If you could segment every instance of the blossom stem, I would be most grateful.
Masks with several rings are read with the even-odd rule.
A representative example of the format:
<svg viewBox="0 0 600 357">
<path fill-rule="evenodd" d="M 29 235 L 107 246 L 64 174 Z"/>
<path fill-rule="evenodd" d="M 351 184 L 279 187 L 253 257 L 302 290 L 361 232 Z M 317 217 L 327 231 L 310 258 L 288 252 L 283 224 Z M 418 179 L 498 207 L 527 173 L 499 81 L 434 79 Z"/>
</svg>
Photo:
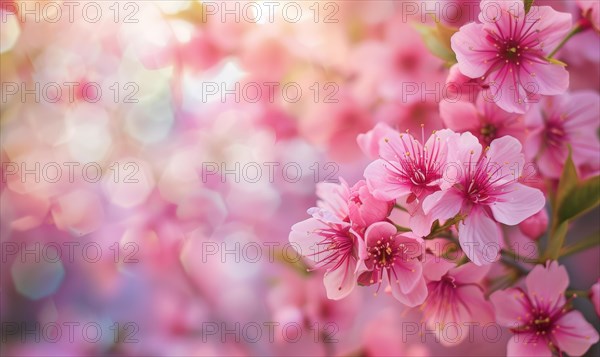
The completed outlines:
<svg viewBox="0 0 600 357">
<path fill-rule="evenodd" d="M 567 256 L 584 251 L 595 246 L 600 245 L 600 239 L 598 238 L 600 235 L 600 231 L 594 233 L 582 240 L 574 244 L 567 246 L 563 247 L 560 252 L 560 257 L 564 257 Z"/>
<path fill-rule="evenodd" d="M 508 259 L 511 259 L 516 262 L 521 262 L 525 263 L 534 264 L 538 263 L 538 259 L 533 259 L 526 257 L 524 257 L 508 249 L 502 249 L 501 252 L 502 256 Z"/>
<path fill-rule="evenodd" d="M 577 24 L 567 35 L 558 45 L 547 57 L 548 60 L 552 59 L 555 54 L 575 35 L 585 30 L 585 27 L 580 24 Z"/>
<path fill-rule="evenodd" d="M 438 237 L 438 235 L 444 232 L 452 226 L 458 223 L 463 220 L 467 216 L 465 215 L 459 214 L 457 215 L 451 219 L 447 220 L 444 225 L 437 227 L 435 227 L 429 235 L 425 237 L 426 241 L 428 239 L 432 239 Z"/>
</svg>

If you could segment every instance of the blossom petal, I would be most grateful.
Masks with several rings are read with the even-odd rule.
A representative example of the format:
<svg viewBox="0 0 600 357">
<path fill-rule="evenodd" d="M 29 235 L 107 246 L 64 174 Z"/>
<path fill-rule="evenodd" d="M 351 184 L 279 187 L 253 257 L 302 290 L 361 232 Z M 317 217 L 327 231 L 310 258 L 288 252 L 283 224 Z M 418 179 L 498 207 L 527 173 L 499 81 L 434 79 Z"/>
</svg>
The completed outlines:
<svg viewBox="0 0 600 357">
<path fill-rule="evenodd" d="M 500 21 L 504 24 L 508 24 L 509 21 L 514 21 L 514 17 L 523 19 L 525 14 L 523 1 L 519 0 L 482 0 L 480 3 L 480 9 L 479 20 L 483 23 L 494 24 L 498 21 Z"/>
<path fill-rule="evenodd" d="M 431 227 L 435 219 L 431 214 L 427 215 L 424 213 L 422 207 L 418 207 L 415 213 L 410 217 L 409 222 L 409 226 L 414 234 L 420 237 L 424 237 L 428 235 L 431 231 Z"/>
<path fill-rule="evenodd" d="M 347 201 L 350 195 L 350 188 L 344 179 L 340 177 L 340 183 L 321 182 L 316 185 L 316 193 L 319 198 L 317 205 L 319 207 L 335 214 L 341 220 L 345 219 L 348 215 L 348 206 Z"/>
<path fill-rule="evenodd" d="M 557 328 L 554 334 L 557 346 L 571 356 L 581 356 L 593 345 L 598 342 L 599 336 L 595 328 L 590 323 L 586 321 L 581 312 L 574 310 L 566 314 L 556 321 Z"/>
<path fill-rule="evenodd" d="M 494 217 L 497 221 L 507 225 L 515 225 L 520 223 L 524 220 L 540 211 L 545 206 L 545 198 L 542 192 L 538 189 L 534 188 L 518 183 L 513 183 L 504 188 L 506 192 L 502 193 L 494 203 L 490 206 Z"/>
<path fill-rule="evenodd" d="M 380 159 L 371 163 L 365 170 L 364 174 L 369 189 L 377 199 L 389 201 L 397 199 L 410 194 L 411 190 L 410 185 L 400 182 L 394 181 L 393 174 L 398 171 L 388 162 Z"/>
<path fill-rule="evenodd" d="M 490 264 L 498 259 L 500 247 L 499 242 L 501 235 L 501 231 L 499 225 L 485 213 L 482 207 L 474 206 L 470 213 L 464 221 L 459 227 L 459 240 L 461 247 L 470 260 L 477 265 L 483 265 Z M 497 256 L 492 256 L 495 252 Z"/>
<path fill-rule="evenodd" d="M 477 110 L 474 104 L 470 102 L 464 101 L 451 102 L 447 101 L 442 101 L 439 105 L 440 114 L 445 126 L 453 130 L 461 132 L 468 131 L 474 131 L 478 129 L 480 123 Z"/>
<path fill-rule="evenodd" d="M 451 179 L 447 177 L 448 173 L 457 170 L 458 170 L 458 177 L 464 176 L 468 167 L 474 168 L 476 162 L 478 161 L 482 151 L 482 147 L 479 141 L 479 139 L 469 132 L 465 132 L 459 136 L 451 137 L 449 140 L 449 144 L 452 149 L 448 154 L 448 163 L 445 172 L 445 179 Z"/>
<path fill-rule="evenodd" d="M 522 321 L 529 312 L 524 293 L 521 289 L 515 288 L 511 288 L 509 289 L 496 291 L 490 295 L 490 300 L 494 307 L 496 319 L 497 323 L 505 327 L 515 328 L 521 325 Z"/>
<path fill-rule="evenodd" d="M 387 222 L 378 222 L 373 224 L 366 229 L 365 235 L 365 239 L 367 247 L 372 247 L 377 245 L 377 241 L 385 237 L 386 239 L 391 236 L 396 236 L 398 232 L 395 226 Z"/>
<path fill-rule="evenodd" d="M 534 21 L 537 20 L 536 26 L 539 31 L 538 36 L 544 39 L 544 48 L 547 54 L 555 48 L 568 34 L 572 27 L 572 16 L 570 13 L 560 12 L 555 10 L 549 6 L 538 6 L 530 13 Z"/>
<path fill-rule="evenodd" d="M 357 263 L 354 258 L 348 258 L 341 266 L 334 270 L 327 271 L 324 276 L 324 283 L 328 298 L 334 300 L 338 300 L 343 298 L 350 294 L 353 289 L 356 285 L 356 267 Z"/>
<path fill-rule="evenodd" d="M 421 262 L 415 259 L 413 260 L 398 262 L 394 265 L 394 269 L 390 278 L 391 279 L 390 284 L 394 285 L 394 283 L 398 284 L 403 293 L 407 293 L 413 290 L 419 281 L 423 279 L 423 266 Z M 395 278 L 398 281 L 394 281 Z"/>
<path fill-rule="evenodd" d="M 360 134 L 357 137 L 357 143 L 363 152 L 366 156 L 373 160 L 378 158 L 380 150 L 381 143 L 384 137 L 388 136 L 389 137 L 396 135 L 396 131 L 388 125 L 384 123 L 378 122 L 374 128 L 366 133 Z"/>
<path fill-rule="evenodd" d="M 435 256 L 431 254 L 427 254 L 425 258 L 425 262 L 423 268 L 423 273 L 426 278 L 431 281 L 439 281 L 448 271 L 456 266 L 456 264 L 448 260 Z"/>
<path fill-rule="evenodd" d="M 423 203 L 423 210 L 425 214 L 431 216 L 433 220 L 437 219 L 444 220 L 454 217 L 459 212 L 463 202 L 463 198 L 458 190 L 451 188 L 447 190 L 434 192 L 426 198 Z"/>
<path fill-rule="evenodd" d="M 524 156 L 522 153 L 522 145 L 516 138 L 509 136 L 506 136 L 493 140 L 490 145 L 489 149 L 486 153 L 486 156 L 489 160 L 489 164 L 499 170 L 498 173 L 494 174 L 494 177 L 504 177 L 508 180 L 517 180 L 520 175 L 524 165 Z"/>
<path fill-rule="evenodd" d="M 460 72 L 471 78 L 478 78 L 484 75 L 489 67 L 489 65 L 484 62 L 490 59 L 491 55 L 485 50 L 494 51 L 495 49 L 492 44 L 485 39 L 485 34 L 484 25 L 471 22 L 461 27 L 460 30 L 451 37 L 451 47 L 456 55 Z"/>
<path fill-rule="evenodd" d="M 533 333 L 520 333 L 522 334 L 517 334 L 510 338 L 507 347 L 507 356 L 513 357 L 526 357 L 530 356 L 551 357 L 552 353 L 546 341 L 545 337 L 540 336 Z"/>
<path fill-rule="evenodd" d="M 328 228 L 327 225 L 314 218 L 310 218 L 297 223 L 292 226 L 289 236 L 289 240 L 295 250 L 297 250 L 299 254 L 304 256 L 313 261 L 319 261 L 322 257 L 312 254 L 317 252 L 318 246 L 317 244 L 323 239 L 317 232 L 318 230 Z"/>
<path fill-rule="evenodd" d="M 529 295 L 535 295 L 541 304 L 552 307 L 559 301 L 559 305 L 564 304 L 564 294 L 569 284 L 569 278 L 566 270 L 564 266 L 559 265 L 556 261 L 553 261 L 548 263 L 546 267 L 542 265 L 535 266 L 531 272 L 527 276 L 525 280 L 527 290 Z M 551 280 L 551 284 L 547 283 Z"/>
<path fill-rule="evenodd" d="M 562 65 L 547 63 L 535 63 L 527 67 L 529 71 L 536 74 L 535 75 L 530 82 L 537 82 L 536 94 L 547 95 L 557 95 L 565 93 L 569 85 L 569 72 Z"/>
<path fill-rule="evenodd" d="M 390 284 L 392 291 L 392 295 L 398 300 L 405 305 L 410 307 L 414 307 L 420 305 L 424 302 L 427 297 L 428 292 L 425 280 L 422 278 L 417 281 L 417 283 L 412 291 L 405 293 L 400 288 L 399 284 L 391 283 Z"/>
</svg>

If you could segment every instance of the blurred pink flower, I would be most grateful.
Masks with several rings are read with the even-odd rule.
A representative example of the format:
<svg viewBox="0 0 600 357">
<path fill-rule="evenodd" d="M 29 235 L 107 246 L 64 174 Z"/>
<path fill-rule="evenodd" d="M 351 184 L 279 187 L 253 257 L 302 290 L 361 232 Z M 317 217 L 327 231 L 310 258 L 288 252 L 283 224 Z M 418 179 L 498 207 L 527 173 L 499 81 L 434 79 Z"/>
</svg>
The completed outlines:
<svg viewBox="0 0 600 357">
<path fill-rule="evenodd" d="M 421 142 L 417 141 L 410 133 L 385 136 L 379 143 L 379 159 L 370 164 L 365 170 L 364 176 L 374 196 L 383 200 L 405 199 L 411 214 L 410 226 L 414 233 L 420 236 L 426 236 L 430 231 L 431 225 L 436 218 L 423 213 L 421 206 L 423 198 L 438 190 L 442 173 L 441 169 L 446 164 L 447 148 L 446 141 L 454 134 L 450 129 L 433 133 L 424 143 L 424 133 Z"/>
<path fill-rule="evenodd" d="M 447 345 L 460 343 L 468 336 L 470 323 L 476 322 L 482 324 L 493 322 L 493 310 L 491 304 L 485 300 L 483 288 L 481 282 L 489 271 L 491 265 L 480 267 L 470 263 L 458 266 L 444 259 L 427 254 L 424 269 L 424 275 L 428 281 L 427 286 L 429 292 L 427 300 L 421 307 L 428 326 L 438 334 L 442 343 Z M 444 330 L 449 322 L 453 328 L 457 327 L 463 332 L 458 334 L 459 338 L 450 340 L 444 337 Z"/>
<path fill-rule="evenodd" d="M 399 234 L 394 225 L 386 222 L 379 222 L 370 226 L 365 233 L 366 255 L 362 269 L 367 268 L 359 276 L 359 284 L 364 285 L 378 284 L 378 292 L 384 280 L 391 289 L 391 293 L 394 297 L 405 305 L 412 307 L 422 304 L 427 296 L 427 289 L 423 275 L 423 265 L 420 259 L 424 251 L 423 240 Z"/>
<path fill-rule="evenodd" d="M 599 338 L 598 334 L 593 326 L 587 322 L 579 311 L 571 310 L 564 295 L 569 283 L 569 278 L 564 267 L 554 261 L 546 263 L 546 266 L 538 265 L 529 273 L 525 280 L 526 291 L 520 288 L 512 288 L 493 293 L 490 298 L 495 308 L 497 322 L 503 326 L 509 327 L 515 335 L 509 340 L 507 352 L 508 356 L 552 356 L 552 351 L 557 350 L 560 356 L 564 352 L 573 356 L 583 355 Z"/>
<path fill-rule="evenodd" d="M 600 33 L 600 2 L 593 0 L 576 0 L 577 4 L 581 9 L 583 18 L 590 22 L 591 27 L 597 32 Z"/>
<path fill-rule="evenodd" d="M 500 107 L 509 112 L 524 113 L 528 108 L 532 95 L 557 95 L 565 92 L 569 84 L 569 74 L 563 66 L 551 63 L 546 58 L 550 53 L 567 34 L 571 27 L 571 14 L 561 13 L 547 6 L 535 6 L 526 14 L 521 0 L 483 0 L 480 4 L 479 23 L 470 23 L 462 27 L 451 39 L 451 45 L 456 55 L 460 71 L 468 77 L 487 80 L 494 93 L 494 98 Z"/>
<path fill-rule="evenodd" d="M 357 135 L 371 129 L 373 124 L 372 118 L 370 112 L 356 101 L 347 88 L 340 88 L 329 101 L 328 103 L 311 103 L 307 114 L 299 123 L 299 132 L 311 143 L 325 148 L 330 156 L 336 160 L 347 161 L 354 160 L 360 153 L 360 149 L 356 142 Z"/>
<path fill-rule="evenodd" d="M 507 136 L 494 140 L 484 153 L 477 138 L 467 131 L 449 142 L 448 162 L 461 169 L 466 168 L 465 172 L 458 172 L 456 183 L 449 189 L 435 192 L 425 199 L 423 206 L 424 213 L 441 220 L 452 218 L 460 212 L 468 216 L 459 224 L 459 239 L 461 246 L 471 261 L 478 265 L 493 263 L 484 253 L 490 245 L 498 246 L 501 235 L 499 223 L 515 225 L 542 209 L 545 203 L 543 192 L 517 182 L 518 172 L 523 166 L 524 160 L 519 141 L 512 137 Z"/>
<path fill-rule="evenodd" d="M 525 132 L 525 128 L 522 116 L 518 114 L 509 113 L 501 109 L 490 100 L 486 100 L 484 96 L 480 94 L 475 103 L 464 101 L 455 101 L 457 102 L 444 101 L 440 102 L 440 115 L 446 127 L 457 132 L 469 131 L 479 138 L 480 142 L 484 145 L 488 145 L 496 138 L 510 135 L 518 139 L 522 142 Z"/>
<path fill-rule="evenodd" d="M 600 167 L 600 160 L 598 154 L 600 150 L 600 141 L 597 135 L 597 131 L 600 125 L 600 95 L 590 91 L 581 91 L 557 97 L 545 97 L 525 115 L 525 121 L 529 134 L 526 142 L 525 149 L 531 159 L 535 158 L 542 174 L 548 177 L 559 178 L 568 154 L 568 147 L 570 144 L 572 151 L 572 158 L 575 165 L 580 171 L 597 171 Z"/>
</svg>

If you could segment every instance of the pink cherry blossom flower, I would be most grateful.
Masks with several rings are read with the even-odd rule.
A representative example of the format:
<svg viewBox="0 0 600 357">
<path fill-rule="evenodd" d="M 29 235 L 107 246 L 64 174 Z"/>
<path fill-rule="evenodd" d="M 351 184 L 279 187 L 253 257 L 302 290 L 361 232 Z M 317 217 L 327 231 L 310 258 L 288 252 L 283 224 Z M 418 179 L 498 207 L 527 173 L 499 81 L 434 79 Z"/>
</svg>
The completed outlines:
<svg viewBox="0 0 600 357">
<path fill-rule="evenodd" d="M 569 74 L 563 66 L 552 63 L 546 59 L 550 53 L 570 31 L 572 20 L 570 14 L 558 12 L 547 6 L 535 6 L 526 14 L 522 0 L 482 0 L 480 6 L 479 23 L 470 23 L 461 27 L 459 31 L 451 38 L 451 46 L 455 53 L 460 71 L 468 77 L 485 79 L 492 89 L 494 99 L 499 107 L 509 112 L 524 113 L 528 108 L 533 95 L 557 95 L 565 92 L 569 84 Z"/>
<path fill-rule="evenodd" d="M 597 280 L 599 281 L 592 285 L 591 289 L 590 287 L 589 297 L 593 304 L 596 312 L 599 317 L 600 315 L 600 279 Z"/>
<path fill-rule="evenodd" d="M 529 132 L 525 148 L 526 152 L 531 159 L 537 159 L 537 164 L 542 174 L 552 178 L 559 178 L 568 154 L 568 145 L 572 147 L 572 158 L 575 165 L 580 171 L 597 171 L 600 167 L 600 159 L 598 155 L 600 148 L 600 141 L 597 135 L 597 131 L 600 125 L 600 95 L 590 91 L 581 91 L 557 97 L 550 97 L 544 98 L 525 115 L 525 122 Z"/>
<path fill-rule="evenodd" d="M 510 328 L 514 335 L 508 343 L 507 352 L 508 356 L 551 356 L 553 351 L 557 351 L 560 356 L 564 352 L 572 356 L 581 356 L 594 344 L 598 341 L 599 337 L 594 327 L 588 323 L 579 311 L 571 310 L 569 303 L 564 294 L 569 283 L 569 279 L 566 269 L 554 261 L 546 263 L 546 266 L 538 265 L 529 273 L 525 280 L 526 291 L 520 288 L 512 288 L 493 293 L 490 297 L 495 309 L 496 319 L 499 324 Z"/>
<path fill-rule="evenodd" d="M 366 169 L 364 174 L 368 185 L 374 196 L 383 200 L 405 199 L 411 214 L 410 227 L 417 236 L 425 236 L 430 233 L 431 224 L 436 219 L 423 213 L 421 206 L 422 200 L 430 194 L 438 190 L 442 175 L 441 169 L 446 162 L 447 150 L 446 139 L 455 133 L 449 130 L 443 130 L 438 132 L 434 132 L 425 143 L 417 141 L 411 134 L 399 134 L 384 138 L 379 147 L 380 158 L 369 165 Z"/>
<path fill-rule="evenodd" d="M 443 345 L 459 344 L 468 336 L 469 328 L 473 322 L 484 324 L 494 321 L 493 316 L 493 310 L 491 304 L 485 300 L 483 287 L 479 285 L 490 269 L 491 265 L 479 267 L 471 263 L 464 264 L 458 267 L 446 260 L 432 255 L 427 255 L 424 267 L 424 275 L 427 280 L 428 294 L 427 301 L 421 306 L 427 326 L 435 331 Z M 444 330 L 448 326 L 461 329 L 460 337 L 450 340 L 445 338 Z"/>
<path fill-rule="evenodd" d="M 392 295 L 405 305 L 412 307 L 422 304 L 427 295 L 427 289 L 423 275 L 423 266 L 420 259 L 424 251 L 424 244 L 422 239 L 399 234 L 393 224 L 385 222 L 379 222 L 370 226 L 365 233 L 366 253 L 364 263 L 364 269 L 358 277 L 360 285 L 367 285 L 378 284 L 377 293 L 384 282 L 390 287 Z"/>
<path fill-rule="evenodd" d="M 448 162 L 452 164 L 457 171 L 455 182 L 449 189 L 435 192 L 426 198 L 423 203 L 424 213 L 441 220 L 453 217 L 460 212 L 467 217 L 459 224 L 459 243 L 471 261 L 478 265 L 488 264 L 492 262 L 494 257 L 487 256 L 490 246 L 498 247 L 501 232 L 499 224 L 515 225 L 541 210 L 545 203 L 544 195 L 540 190 L 523 185 L 516 180 L 524 163 L 524 159 L 519 141 L 511 136 L 507 136 L 494 140 L 484 153 L 477 138 L 467 131 L 449 142 Z"/>
<path fill-rule="evenodd" d="M 365 181 L 360 181 L 351 188 L 341 177 L 340 184 L 330 183 L 321 183 L 317 185 L 317 194 L 319 198 L 317 207 L 311 208 L 308 212 L 313 217 L 293 225 L 289 240 L 300 253 L 316 263 L 315 268 L 324 267 L 326 271 L 324 280 L 328 297 L 332 299 L 340 299 L 348 295 L 355 285 L 359 254 L 362 241 L 360 237 L 369 225 L 386 219 L 393 206 L 393 202 L 380 201 L 374 198 L 368 190 Z"/>
<path fill-rule="evenodd" d="M 350 223 L 342 221 L 329 212 L 317 208 L 313 208 L 308 211 L 313 217 L 295 224 L 289 236 L 289 241 L 299 253 L 316 263 L 315 268 L 326 268 L 324 283 L 328 298 L 338 300 L 343 298 L 350 294 L 356 284 L 356 272 L 358 265 L 358 247 L 360 240 L 357 234 L 352 231 Z"/>
<path fill-rule="evenodd" d="M 457 132 L 469 131 L 479 138 L 480 142 L 484 145 L 488 145 L 496 138 L 502 137 L 506 135 L 510 135 L 522 141 L 525 133 L 525 128 L 523 119 L 521 115 L 506 112 L 500 108 L 491 101 L 485 99 L 483 95 L 479 95 L 475 104 L 467 101 L 455 101 L 457 102 L 444 101 L 440 102 L 440 113 L 446 127 Z"/>
</svg>

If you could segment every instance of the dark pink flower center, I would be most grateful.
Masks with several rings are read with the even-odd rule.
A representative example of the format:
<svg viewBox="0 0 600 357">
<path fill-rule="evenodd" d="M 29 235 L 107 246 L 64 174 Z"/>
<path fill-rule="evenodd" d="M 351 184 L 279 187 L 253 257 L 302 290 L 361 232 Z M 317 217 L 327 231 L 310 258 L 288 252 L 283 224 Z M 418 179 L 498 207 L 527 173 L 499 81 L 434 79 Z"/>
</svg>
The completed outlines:
<svg viewBox="0 0 600 357">
<path fill-rule="evenodd" d="M 563 125 L 562 121 L 553 120 L 547 123 L 545 133 L 546 139 L 546 143 L 550 146 L 559 148 L 563 146 L 563 143 L 567 140 L 567 136 L 565 131 Z"/>
<path fill-rule="evenodd" d="M 516 334 L 524 334 L 532 336 L 534 338 L 542 338 L 548 342 L 552 342 L 553 335 L 560 327 L 556 322 L 564 315 L 568 312 L 564 305 L 560 305 L 549 306 L 538 301 L 535 295 L 530 296 L 522 292 L 517 298 L 524 304 L 526 313 L 525 316 L 518 316 L 520 325 L 510 329 Z M 529 343 L 539 343 L 539 341 L 526 341 Z"/>
<path fill-rule="evenodd" d="M 432 184 L 441 177 L 440 168 L 441 170 L 440 155 L 441 148 L 440 139 L 436 137 L 433 141 L 433 145 L 429 148 L 411 137 L 408 138 L 408 145 L 404 139 L 404 134 L 400 134 L 403 152 L 397 152 L 399 151 L 390 144 L 388 139 L 384 140 L 390 145 L 396 156 L 394 161 L 386 161 L 394 169 L 390 171 L 397 181 L 404 184 L 407 183 L 423 188 Z M 436 135 L 434 131 L 433 135 Z"/>
<path fill-rule="evenodd" d="M 377 245 L 367 248 L 369 258 L 375 269 L 379 270 L 388 269 L 393 269 L 393 264 L 400 256 L 406 252 L 406 248 L 404 244 L 396 244 L 392 236 L 377 241 Z"/>
<path fill-rule="evenodd" d="M 342 227 L 332 224 L 330 228 L 318 230 L 316 233 L 322 237 L 322 240 L 317 243 L 314 252 L 305 255 L 314 257 L 317 262 L 315 267 L 328 267 L 330 271 L 340 268 L 346 269 L 346 274 L 348 269 L 351 258 L 354 258 L 354 251 L 355 237 L 350 231 L 350 227 Z"/>
<path fill-rule="evenodd" d="M 512 183 L 510 179 L 511 175 L 505 167 L 501 166 L 502 163 L 493 163 L 483 154 L 477 162 L 469 161 L 467 169 L 462 181 L 458 188 L 462 191 L 465 198 L 474 204 L 484 204 L 488 205 L 496 201 L 496 197 L 505 193 L 505 188 L 508 184 Z M 471 155 L 475 154 L 471 151 Z"/>
<path fill-rule="evenodd" d="M 483 142 L 488 145 L 496 138 L 497 132 L 497 128 L 494 124 L 488 123 L 481 125 L 480 134 L 480 136 Z"/>
</svg>

